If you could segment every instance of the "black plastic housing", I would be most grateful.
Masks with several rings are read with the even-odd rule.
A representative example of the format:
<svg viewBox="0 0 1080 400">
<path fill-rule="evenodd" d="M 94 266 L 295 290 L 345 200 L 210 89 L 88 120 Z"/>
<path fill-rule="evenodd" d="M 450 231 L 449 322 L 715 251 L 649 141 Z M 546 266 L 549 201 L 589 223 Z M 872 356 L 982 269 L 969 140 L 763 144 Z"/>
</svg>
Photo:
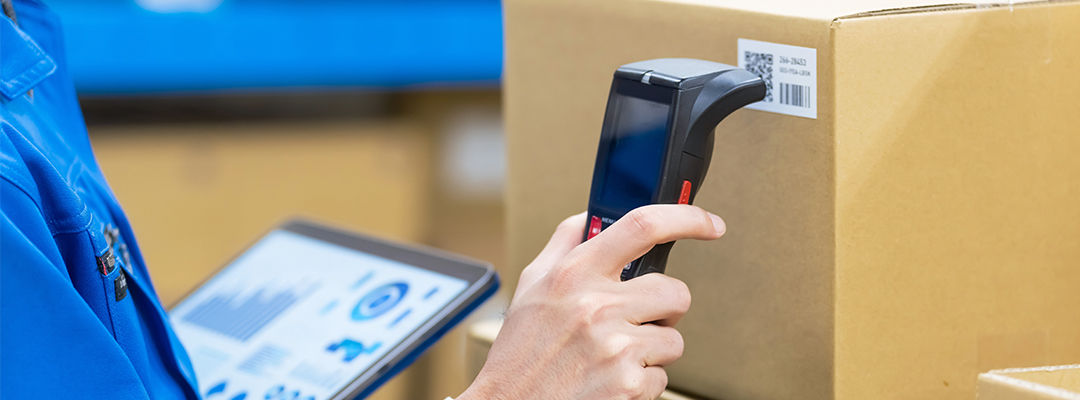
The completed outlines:
<svg viewBox="0 0 1080 400">
<path fill-rule="evenodd" d="M 667 58 L 642 61 L 624 65 L 616 70 L 608 100 L 594 172 L 588 208 L 588 220 L 598 217 L 601 223 L 601 231 L 630 211 L 599 203 L 609 161 L 609 153 L 620 114 L 618 99 L 623 96 L 670 104 L 667 125 L 667 135 L 663 158 L 658 174 L 659 182 L 652 194 L 652 204 L 674 204 L 679 202 L 685 180 L 690 183 L 690 191 L 686 203 L 691 204 L 701 186 L 711 160 L 715 127 L 727 116 L 739 108 L 763 99 L 766 92 L 765 84 L 760 77 L 743 69 L 729 65 L 694 59 Z M 621 278 L 625 280 L 652 272 L 664 273 L 668 255 L 674 241 L 656 246 L 645 255 L 627 265 L 623 270 Z M 588 221 L 582 240 L 590 238 L 590 227 Z M 642 164 L 642 168 L 655 168 Z"/>
</svg>

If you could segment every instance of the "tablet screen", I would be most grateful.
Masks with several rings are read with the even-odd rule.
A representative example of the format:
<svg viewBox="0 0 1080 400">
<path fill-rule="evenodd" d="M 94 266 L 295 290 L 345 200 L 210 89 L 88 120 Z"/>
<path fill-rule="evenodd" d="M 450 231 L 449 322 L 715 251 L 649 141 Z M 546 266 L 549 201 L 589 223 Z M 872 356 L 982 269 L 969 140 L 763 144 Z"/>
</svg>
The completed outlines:
<svg viewBox="0 0 1080 400">
<path fill-rule="evenodd" d="M 461 294 L 469 285 L 465 280 L 329 243 L 285 230 L 278 230 L 270 233 L 213 278 L 171 310 L 170 315 L 176 332 L 191 357 L 202 395 L 209 400 L 291 399 L 312 400 L 329 398 L 355 379 Z"/>
</svg>

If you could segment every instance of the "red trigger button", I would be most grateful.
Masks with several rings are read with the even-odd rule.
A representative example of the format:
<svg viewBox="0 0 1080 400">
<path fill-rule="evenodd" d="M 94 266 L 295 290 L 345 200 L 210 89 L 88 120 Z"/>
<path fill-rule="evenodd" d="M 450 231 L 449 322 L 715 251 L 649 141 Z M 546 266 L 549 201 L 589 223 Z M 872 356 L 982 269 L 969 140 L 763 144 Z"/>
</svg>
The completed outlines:
<svg viewBox="0 0 1080 400">
<path fill-rule="evenodd" d="M 601 219 L 596 216 L 592 216 L 591 219 L 588 232 L 586 239 L 587 240 L 592 238 L 599 234 L 601 230 Z"/>
<path fill-rule="evenodd" d="M 684 180 L 681 189 L 680 195 L 678 200 L 678 204 L 689 204 L 689 200 L 691 191 L 691 182 L 687 180 Z"/>
</svg>

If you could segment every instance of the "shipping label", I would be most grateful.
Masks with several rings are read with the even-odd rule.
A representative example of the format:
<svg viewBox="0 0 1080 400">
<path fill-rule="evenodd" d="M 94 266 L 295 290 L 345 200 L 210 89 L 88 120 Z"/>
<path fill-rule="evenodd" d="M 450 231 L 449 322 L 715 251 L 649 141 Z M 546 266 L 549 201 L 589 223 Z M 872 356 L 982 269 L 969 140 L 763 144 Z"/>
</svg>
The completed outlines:
<svg viewBox="0 0 1080 400">
<path fill-rule="evenodd" d="M 747 106 L 747 108 L 814 119 L 817 119 L 817 74 L 816 49 L 739 38 L 738 43 L 738 66 L 758 75 L 765 81 L 767 92 L 764 100 Z"/>
</svg>

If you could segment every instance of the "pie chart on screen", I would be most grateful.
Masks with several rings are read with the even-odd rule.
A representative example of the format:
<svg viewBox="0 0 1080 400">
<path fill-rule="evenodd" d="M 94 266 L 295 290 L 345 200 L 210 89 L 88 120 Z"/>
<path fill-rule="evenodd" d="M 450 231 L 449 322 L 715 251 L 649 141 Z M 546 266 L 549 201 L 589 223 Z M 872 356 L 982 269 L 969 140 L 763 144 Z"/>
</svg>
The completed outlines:
<svg viewBox="0 0 1080 400">
<path fill-rule="evenodd" d="M 382 285 L 374 289 L 361 298 L 353 309 L 350 317 L 355 321 L 364 321 L 376 318 L 384 314 L 393 308 L 404 299 L 409 287 L 405 282 L 395 282 Z"/>
</svg>

